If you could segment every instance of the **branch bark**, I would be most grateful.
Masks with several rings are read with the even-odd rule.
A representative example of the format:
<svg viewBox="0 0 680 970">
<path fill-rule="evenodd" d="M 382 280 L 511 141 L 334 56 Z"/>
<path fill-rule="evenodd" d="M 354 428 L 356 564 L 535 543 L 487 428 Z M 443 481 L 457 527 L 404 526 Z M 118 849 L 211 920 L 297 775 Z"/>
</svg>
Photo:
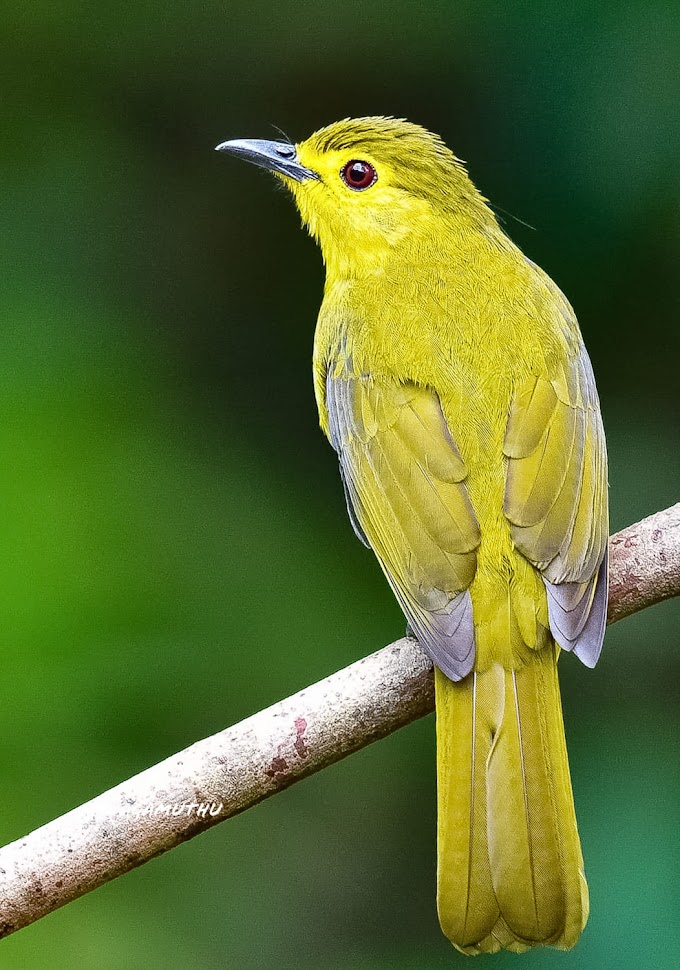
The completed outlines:
<svg viewBox="0 0 680 970">
<path fill-rule="evenodd" d="M 434 710 L 432 667 L 414 640 L 404 638 L 257 714 L 170 757 L 0 850 L 0 936 L 5 936 L 311 774 Z M 680 593 L 680 503 L 619 532 L 610 539 L 610 623 Z"/>
</svg>

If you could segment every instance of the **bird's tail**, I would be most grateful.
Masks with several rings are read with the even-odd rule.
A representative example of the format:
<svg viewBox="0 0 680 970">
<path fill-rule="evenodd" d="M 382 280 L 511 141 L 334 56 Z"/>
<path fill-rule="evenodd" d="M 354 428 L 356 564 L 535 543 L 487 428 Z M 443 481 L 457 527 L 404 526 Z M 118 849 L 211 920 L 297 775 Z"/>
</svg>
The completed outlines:
<svg viewBox="0 0 680 970">
<path fill-rule="evenodd" d="M 566 950 L 575 944 L 588 918 L 589 902 L 571 787 L 557 675 L 557 647 L 553 645 L 536 651 L 527 664 L 514 671 L 497 665 L 454 683 L 436 669 L 438 805 L 438 911 L 443 931 L 458 949 L 467 954 L 498 951 L 502 947 L 519 953 L 533 946 L 549 945 Z"/>
</svg>

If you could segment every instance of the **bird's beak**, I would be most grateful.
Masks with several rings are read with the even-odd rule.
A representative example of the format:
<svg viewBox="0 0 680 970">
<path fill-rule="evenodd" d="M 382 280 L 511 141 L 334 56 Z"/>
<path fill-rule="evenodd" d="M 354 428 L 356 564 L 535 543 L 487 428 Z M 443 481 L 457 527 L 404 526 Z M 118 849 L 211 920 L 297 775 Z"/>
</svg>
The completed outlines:
<svg viewBox="0 0 680 970">
<path fill-rule="evenodd" d="M 300 182 L 309 179 L 319 179 L 318 174 L 302 166 L 297 159 L 296 147 L 290 143 L 252 139 L 237 139 L 223 142 L 216 147 L 215 151 L 227 151 L 241 157 L 262 168 L 287 176 Z"/>
</svg>

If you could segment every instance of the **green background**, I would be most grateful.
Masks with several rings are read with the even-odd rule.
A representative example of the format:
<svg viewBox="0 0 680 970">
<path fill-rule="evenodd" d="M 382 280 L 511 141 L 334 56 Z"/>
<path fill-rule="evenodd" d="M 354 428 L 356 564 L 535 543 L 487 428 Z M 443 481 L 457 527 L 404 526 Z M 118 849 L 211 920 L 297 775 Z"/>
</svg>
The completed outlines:
<svg viewBox="0 0 680 970">
<path fill-rule="evenodd" d="M 680 238 L 677 111 L 680 14 L 672 2 L 331 2 L 55 2 L 15 2 L 0 13 L 4 52 L 1 96 L 0 593 L 3 687 L 0 708 L 0 841 L 10 841 L 171 753 L 309 684 L 403 634 L 404 623 L 376 564 L 348 527 L 334 456 L 317 428 L 310 373 L 312 332 L 323 285 L 322 261 L 273 179 L 212 149 L 228 137 L 275 137 L 274 123 L 298 141 L 318 126 L 348 115 L 382 113 L 408 117 L 441 133 L 492 201 L 535 229 L 505 217 L 510 235 L 560 283 L 577 309 L 598 379 L 610 450 L 612 531 L 678 500 L 678 259 Z M 427 718 L 0 943 L 1 968 L 412 968 L 422 970 L 466 963 L 439 934 L 434 905 L 435 841 L 433 719 Z M 678 605 L 670 602 L 614 627 L 594 673 L 567 656 L 561 666 L 573 782 L 591 892 L 591 920 L 575 951 L 489 958 L 494 969 L 680 967 Z"/>
</svg>

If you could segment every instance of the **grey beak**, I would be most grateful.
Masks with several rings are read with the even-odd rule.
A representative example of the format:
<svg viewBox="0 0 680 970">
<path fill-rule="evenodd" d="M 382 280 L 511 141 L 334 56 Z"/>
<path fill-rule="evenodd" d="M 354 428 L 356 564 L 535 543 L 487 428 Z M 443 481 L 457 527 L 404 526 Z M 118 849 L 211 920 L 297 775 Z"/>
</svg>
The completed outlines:
<svg viewBox="0 0 680 970">
<path fill-rule="evenodd" d="M 226 151 L 241 157 L 262 168 L 282 174 L 300 182 L 309 179 L 319 179 L 318 175 L 300 164 L 297 159 L 295 146 L 289 143 L 254 139 L 238 139 L 223 142 L 216 147 L 215 151 Z"/>
</svg>

